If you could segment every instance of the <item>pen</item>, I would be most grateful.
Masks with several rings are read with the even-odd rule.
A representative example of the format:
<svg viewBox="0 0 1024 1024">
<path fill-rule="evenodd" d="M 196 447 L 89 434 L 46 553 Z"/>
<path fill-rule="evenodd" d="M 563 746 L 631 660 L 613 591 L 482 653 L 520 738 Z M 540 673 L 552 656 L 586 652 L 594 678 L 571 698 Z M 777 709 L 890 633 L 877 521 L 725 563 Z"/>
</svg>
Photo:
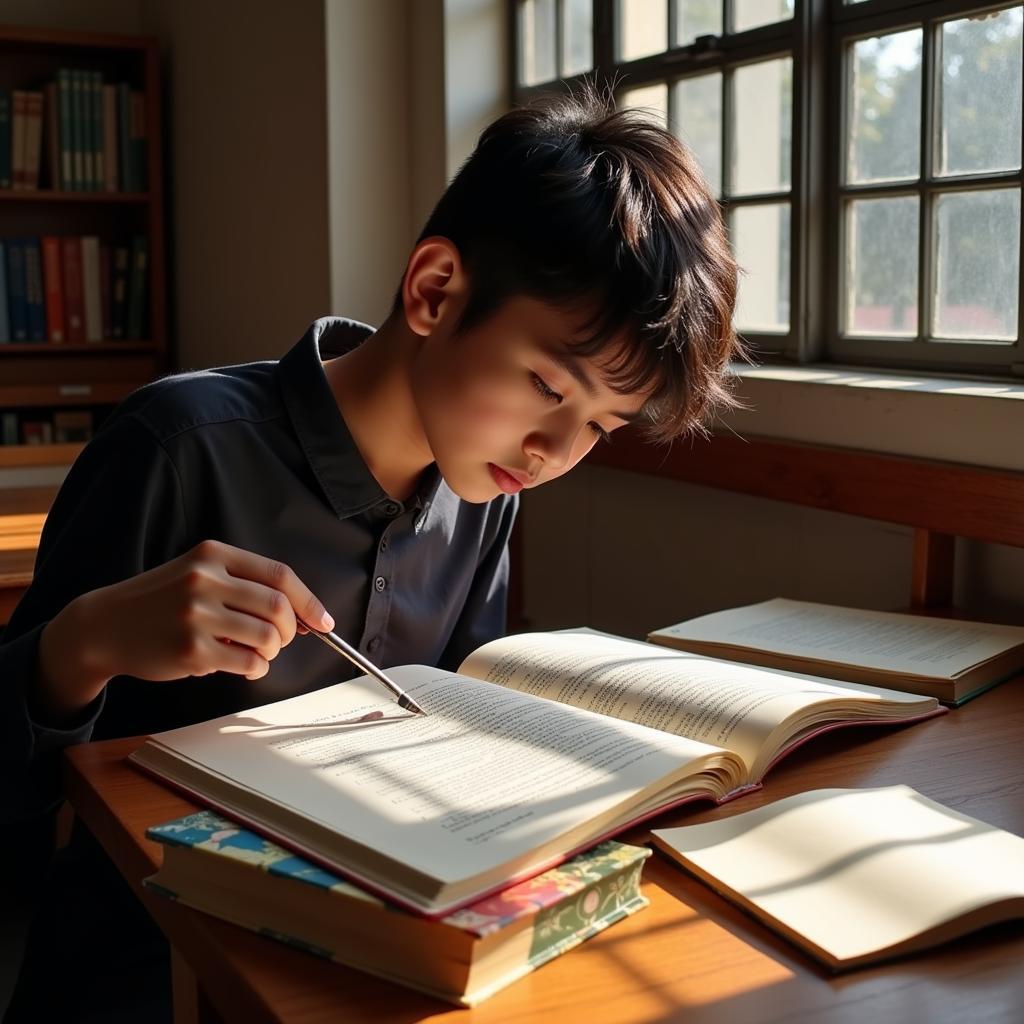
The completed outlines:
<svg viewBox="0 0 1024 1024">
<path fill-rule="evenodd" d="M 364 672 L 374 677 L 390 690 L 398 699 L 398 706 L 422 715 L 427 714 L 421 706 L 384 672 L 334 632 L 330 631 L 322 632 L 313 628 L 303 621 L 302 625 L 312 634 Z"/>
</svg>

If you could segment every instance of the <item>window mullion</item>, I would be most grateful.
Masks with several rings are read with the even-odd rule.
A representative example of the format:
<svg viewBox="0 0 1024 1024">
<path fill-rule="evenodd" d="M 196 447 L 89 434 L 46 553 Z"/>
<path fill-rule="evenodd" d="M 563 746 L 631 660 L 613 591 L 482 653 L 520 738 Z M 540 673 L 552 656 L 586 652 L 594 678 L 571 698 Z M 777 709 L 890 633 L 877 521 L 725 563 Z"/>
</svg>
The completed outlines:
<svg viewBox="0 0 1024 1024">
<path fill-rule="evenodd" d="M 938 81 L 935 70 L 941 66 L 941 54 L 937 54 L 938 36 L 934 23 L 925 20 L 922 26 L 922 85 L 920 143 L 922 184 L 933 181 L 935 176 L 935 148 Z M 918 282 L 919 280 L 917 343 L 926 343 L 932 332 L 936 264 L 935 260 L 934 197 L 932 188 L 922 188 L 920 192 Z"/>
</svg>

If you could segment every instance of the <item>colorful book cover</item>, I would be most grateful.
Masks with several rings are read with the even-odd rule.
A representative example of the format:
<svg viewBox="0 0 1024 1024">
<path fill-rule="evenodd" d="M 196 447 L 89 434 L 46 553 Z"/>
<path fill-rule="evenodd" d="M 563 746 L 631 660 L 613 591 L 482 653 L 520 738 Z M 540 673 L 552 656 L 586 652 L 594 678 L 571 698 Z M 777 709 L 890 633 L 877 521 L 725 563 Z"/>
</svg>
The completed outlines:
<svg viewBox="0 0 1024 1024">
<path fill-rule="evenodd" d="M 644 862 L 651 854 L 650 849 L 607 841 L 559 866 L 462 909 L 428 926 L 435 928 L 455 928 L 478 940 L 489 937 L 528 917 L 531 921 L 531 937 L 524 961 L 485 990 L 476 992 L 473 1003 L 572 948 L 649 903 L 640 891 L 640 878 Z M 380 908 L 401 918 L 412 916 L 212 811 L 206 810 L 147 829 L 147 837 L 163 844 L 187 848 L 242 863 L 253 870 L 315 886 L 339 901 L 337 913 L 358 914 L 361 906 Z M 343 959 L 296 936 L 254 927 L 275 938 L 331 958 Z M 143 884 L 170 898 L 180 897 L 148 879 Z M 189 904 L 188 894 L 182 894 L 182 901 Z M 201 907 L 209 912 L 217 913 L 215 908 Z"/>
<path fill-rule="evenodd" d="M 63 294 L 60 237 L 51 235 L 42 237 L 43 272 L 47 334 L 47 339 L 52 343 L 62 343 L 67 341 L 64 320 L 64 299 Z"/>
<path fill-rule="evenodd" d="M 10 89 L 0 87 L 0 189 L 12 189 L 12 95 Z"/>
</svg>

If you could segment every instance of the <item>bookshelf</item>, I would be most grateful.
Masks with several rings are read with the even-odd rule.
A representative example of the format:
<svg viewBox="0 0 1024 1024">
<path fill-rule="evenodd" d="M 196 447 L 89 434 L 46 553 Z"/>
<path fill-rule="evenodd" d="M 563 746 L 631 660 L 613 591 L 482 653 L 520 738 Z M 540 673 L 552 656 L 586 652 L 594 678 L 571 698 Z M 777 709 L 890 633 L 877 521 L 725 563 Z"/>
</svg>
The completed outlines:
<svg viewBox="0 0 1024 1024">
<path fill-rule="evenodd" d="M 145 130 L 144 148 L 146 171 L 145 191 L 114 191 L 57 189 L 47 172 L 47 138 L 42 142 L 42 167 L 38 188 L 0 188 L 0 239 L 39 238 L 46 236 L 94 236 L 111 248 L 139 235 L 148 238 L 143 336 L 119 340 L 0 342 L 0 413 L 15 412 L 23 419 L 48 419 L 58 410 L 90 411 L 95 428 L 114 405 L 136 388 L 166 371 L 169 366 L 159 53 L 155 38 L 18 27 L 0 25 L 0 89 L 42 91 L 47 83 L 56 81 L 61 68 L 100 73 L 105 84 L 125 83 L 140 94 Z M 72 462 L 82 444 L 0 444 L 0 468 Z"/>
</svg>

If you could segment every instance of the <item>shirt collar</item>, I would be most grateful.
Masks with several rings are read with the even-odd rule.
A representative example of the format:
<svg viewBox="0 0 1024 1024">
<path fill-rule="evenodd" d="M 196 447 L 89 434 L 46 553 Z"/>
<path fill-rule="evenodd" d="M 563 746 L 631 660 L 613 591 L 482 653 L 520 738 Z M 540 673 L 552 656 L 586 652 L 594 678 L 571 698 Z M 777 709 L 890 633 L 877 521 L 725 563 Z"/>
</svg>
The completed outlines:
<svg viewBox="0 0 1024 1024">
<path fill-rule="evenodd" d="M 347 518 L 392 501 L 369 470 L 348 429 L 326 377 L 321 360 L 341 355 L 353 349 L 373 333 L 373 328 L 357 321 L 339 317 L 324 317 L 313 322 L 303 336 L 279 362 L 279 379 L 284 403 L 306 458 L 325 495 L 339 518 Z M 432 464 L 422 475 L 415 493 L 404 505 L 420 510 L 418 526 L 422 524 L 442 482 L 436 464 Z"/>
</svg>

